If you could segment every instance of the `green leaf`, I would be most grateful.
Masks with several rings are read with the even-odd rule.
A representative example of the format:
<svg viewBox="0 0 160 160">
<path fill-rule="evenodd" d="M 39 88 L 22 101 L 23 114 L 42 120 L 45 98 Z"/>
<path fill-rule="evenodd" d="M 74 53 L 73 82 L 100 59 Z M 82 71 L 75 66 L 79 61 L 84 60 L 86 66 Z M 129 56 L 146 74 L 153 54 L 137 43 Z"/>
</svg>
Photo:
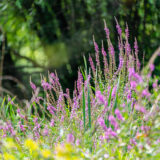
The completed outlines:
<svg viewBox="0 0 160 160">
<path fill-rule="evenodd" d="M 88 105 L 88 112 L 89 124 L 89 128 L 91 128 L 91 109 L 90 96 L 89 83 L 88 81 L 87 86 L 88 91 L 87 89 L 87 91 L 88 95 L 87 93 Z"/>
<path fill-rule="evenodd" d="M 108 100 L 108 106 L 110 106 L 111 100 L 112 96 L 111 98 L 112 94 L 112 92 L 113 86 L 110 91 L 109 97 Z"/>
</svg>

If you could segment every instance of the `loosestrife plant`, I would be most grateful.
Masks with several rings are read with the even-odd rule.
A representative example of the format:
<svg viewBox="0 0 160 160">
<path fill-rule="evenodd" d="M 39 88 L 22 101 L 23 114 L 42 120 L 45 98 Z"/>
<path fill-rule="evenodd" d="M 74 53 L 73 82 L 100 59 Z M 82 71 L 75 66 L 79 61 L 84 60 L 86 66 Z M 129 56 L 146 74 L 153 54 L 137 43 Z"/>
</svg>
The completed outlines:
<svg viewBox="0 0 160 160">
<path fill-rule="evenodd" d="M 0 114 L 1 114 L 0 129 L 1 144 L 0 151 L 0 157 L 7 160 L 12 159 L 76 159 L 119 159 L 123 160 L 134 159 L 160 159 L 160 136 L 159 132 L 160 128 L 160 111 L 159 106 L 160 98 L 159 94 L 160 90 L 158 83 L 158 79 L 152 79 L 151 76 L 154 69 L 154 64 L 149 65 L 148 75 L 140 73 L 141 64 L 138 58 L 138 46 L 136 38 L 132 50 L 129 41 L 129 30 L 127 24 L 123 38 L 122 34 L 122 30 L 116 19 L 116 26 L 118 34 L 118 45 L 119 53 L 116 53 L 112 44 L 109 29 L 104 21 L 104 30 L 106 35 L 106 39 L 100 47 L 93 36 L 93 42 L 95 50 L 95 60 L 90 54 L 88 63 L 84 57 L 85 66 L 85 70 L 79 69 L 78 76 L 73 93 L 72 95 L 69 89 L 63 90 L 56 72 L 47 74 L 49 78 L 41 77 L 41 87 L 44 89 L 43 96 L 40 96 L 39 88 L 30 79 L 30 85 L 33 90 L 33 96 L 30 102 L 26 103 L 25 107 L 20 106 L 14 102 L 14 98 L 8 97 L 8 102 L 5 98 L 1 105 Z M 118 63 L 116 63 L 116 57 L 120 57 Z M 152 89 L 149 88 L 152 83 Z M 104 59 L 100 62 L 101 57 Z"/>
</svg>

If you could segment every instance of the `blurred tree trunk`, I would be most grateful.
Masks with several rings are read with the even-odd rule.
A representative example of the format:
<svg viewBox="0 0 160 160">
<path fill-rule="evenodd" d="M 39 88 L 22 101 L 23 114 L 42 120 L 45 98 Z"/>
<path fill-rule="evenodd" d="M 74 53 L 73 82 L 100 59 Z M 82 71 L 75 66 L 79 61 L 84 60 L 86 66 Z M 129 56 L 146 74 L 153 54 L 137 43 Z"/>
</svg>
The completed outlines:
<svg viewBox="0 0 160 160">
<path fill-rule="evenodd" d="M 2 87 L 3 89 L 2 82 L 2 78 L 1 78 L 3 75 L 3 68 L 4 62 L 5 48 L 5 36 L 2 28 L 0 26 L 0 31 L 1 37 L 2 37 L 0 46 L 2 47 L 0 47 L 1 49 L 0 53 L 1 52 L 0 56 L 1 54 L 0 59 L 0 79 L 1 77 L 0 82 L 0 90 L 1 88 L 0 92 L 0 96 L 4 96 L 3 95 Z"/>
</svg>

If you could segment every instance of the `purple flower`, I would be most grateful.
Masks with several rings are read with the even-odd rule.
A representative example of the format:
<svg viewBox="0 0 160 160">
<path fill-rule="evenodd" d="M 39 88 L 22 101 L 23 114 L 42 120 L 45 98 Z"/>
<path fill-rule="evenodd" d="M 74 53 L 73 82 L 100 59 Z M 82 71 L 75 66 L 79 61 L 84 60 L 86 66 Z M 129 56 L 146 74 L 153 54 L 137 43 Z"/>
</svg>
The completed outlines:
<svg viewBox="0 0 160 160">
<path fill-rule="evenodd" d="M 53 127 L 54 125 L 54 119 L 51 119 L 50 126 Z"/>
<path fill-rule="evenodd" d="M 131 150 L 133 147 L 130 145 L 128 145 L 127 148 L 129 150 Z"/>
<path fill-rule="evenodd" d="M 136 103 L 135 108 L 136 110 L 143 113 L 146 113 L 146 111 L 145 107 L 141 106 L 137 104 Z"/>
<path fill-rule="evenodd" d="M 148 132 L 150 129 L 150 127 L 148 126 L 141 126 L 141 130 L 145 132 Z"/>
<path fill-rule="evenodd" d="M 43 131 L 43 136 L 48 136 L 49 134 L 48 126 L 46 125 Z"/>
<path fill-rule="evenodd" d="M 144 89 L 142 92 L 142 97 L 149 97 L 151 95 L 148 90 L 149 89 Z"/>
<path fill-rule="evenodd" d="M 132 96 L 132 92 L 129 90 L 127 95 L 127 99 L 130 100 L 131 100 Z"/>
<path fill-rule="evenodd" d="M 76 143 L 77 146 L 81 145 L 80 144 L 80 140 L 78 138 L 75 143 Z"/>
<path fill-rule="evenodd" d="M 137 82 L 135 81 L 131 81 L 130 83 L 132 91 L 133 90 L 136 88 L 137 84 Z"/>
<path fill-rule="evenodd" d="M 69 143 L 73 143 L 75 138 L 74 138 L 73 134 L 68 134 L 67 137 L 67 142 Z"/>
<path fill-rule="evenodd" d="M 125 47 L 127 54 L 128 55 L 131 51 L 130 44 L 127 42 L 126 41 L 126 46 Z"/>
<path fill-rule="evenodd" d="M 129 73 L 129 78 L 130 80 L 135 73 L 135 71 L 133 67 L 132 67 L 128 69 Z"/>
<path fill-rule="evenodd" d="M 44 90 L 50 90 L 52 87 L 49 83 L 44 81 L 43 79 L 41 83 L 41 84 Z"/>
<path fill-rule="evenodd" d="M 138 82 L 142 82 L 142 77 L 137 73 L 135 71 L 133 67 L 132 67 L 128 69 L 129 73 L 129 79 L 131 80 L 133 78 Z"/>
<path fill-rule="evenodd" d="M 122 106 L 124 109 L 126 107 L 125 103 L 123 103 Z"/>
<path fill-rule="evenodd" d="M 108 119 L 109 119 L 110 122 L 114 127 L 116 131 L 118 128 L 118 123 L 116 121 L 115 117 L 112 115 L 110 115 Z"/>
<path fill-rule="evenodd" d="M 96 58 L 97 66 L 100 66 L 99 55 L 99 49 L 97 43 L 96 44 L 95 40 L 93 36 L 93 40 L 96 54 Z"/>
<path fill-rule="evenodd" d="M 104 139 L 105 138 L 101 135 L 100 134 L 99 138 L 102 142 Z"/>
<path fill-rule="evenodd" d="M 136 138 L 132 138 L 131 140 L 130 138 L 130 144 L 137 145 L 137 143 L 135 139 Z"/>
<path fill-rule="evenodd" d="M 89 54 L 89 60 L 91 68 L 93 72 L 94 74 L 95 72 L 95 67 L 91 56 Z"/>
<path fill-rule="evenodd" d="M 102 45 L 102 49 L 101 52 L 102 50 L 102 55 L 105 56 L 107 55 L 105 49 L 104 51 L 104 47 Z"/>
<path fill-rule="evenodd" d="M 108 30 L 105 20 L 104 22 L 104 29 L 106 34 L 106 38 L 109 39 L 109 34 L 110 36 L 109 28 Z"/>
<path fill-rule="evenodd" d="M 115 111 L 116 117 L 117 115 L 118 120 L 124 121 L 124 119 L 121 114 L 119 110 L 116 108 Z"/>
<path fill-rule="evenodd" d="M 153 88 L 157 88 L 158 84 L 157 86 L 157 83 L 153 83 L 152 86 Z"/>
<path fill-rule="evenodd" d="M 158 140 L 155 142 L 160 143 L 160 139 L 156 139 Z"/>
<path fill-rule="evenodd" d="M 10 97 L 8 95 L 8 103 L 11 103 L 9 104 L 14 105 L 14 103 Z"/>
<path fill-rule="evenodd" d="M 123 66 L 123 58 L 120 54 L 119 57 L 119 65 L 118 70 L 121 70 Z"/>
<path fill-rule="evenodd" d="M 109 154 L 104 154 L 104 158 L 107 159 L 109 158 Z"/>
<path fill-rule="evenodd" d="M 99 125 L 105 130 L 108 128 L 106 127 L 104 119 L 103 119 L 101 116 L 98 120 Z"/>
<path fill-rule="evenodd" d="M 150 64 L 149 68 L 150 66 L 150 70 L 151 72 L 154 71 L 155 67 L 154 64 Z"/>
<path fill-rule="evenodd" d="M 78 75 L 77 86 L 78 91 L 80 92 L 81 90 L 83 79 L 83 77 L 80 71 L 78 71 Z"/>
<path fill-rule="evenodd" d="M 116 21 L 116 25 L 117 31 L 120 37 L 122 36 L 122 30 L 117 20 Z"/>
<path fill-rule="evenodd" d="M 100 91 L 96 91 L 96 97 L 98 100 L 100 104 L 105 104 L 105 96 L 102 95 Z"/>
<path fill-rule="evenodd" d="M 109 48 L 110 50 L 111 55 L 114 56 L 115 53 L 112 43 Z"/>
<path fill-rule="evenodd" d="M 33 119 L 34 125 L 33 131 L 36 138 L 39 138 L 40 137 L 40 133 L 39 135 L 40 131 L 40 127 L 42 126 L 38 123 L 38 118 L 36 117 Z"/>
<path fill-rule="evenodd" d="M 31 87 L 34 91 L 35 93 L 36 89 L 36 85 L 30 80 L 30 85 Z"/>
<path fill-rule="evenodd" d="M 64 115 L 62 115 L 61 118 L 60 122 L 61 120 L 61 124 L 64 120 Z"/>
<path fill-rule="evenodd" d="M 19 107 L 17 110 L 18 115 L 23 119 L 25 119 L 25 116 L 21 114 Z"/>
<path fill-rule="evenodd" d="M 43 100 L 43 98 L 41 97 L 36 97 L 35 100 L 36 104 L 37 103 L 41 100 Z"/>
<path fill-rule="evenodd" d="M 114 86 L 112 92 L 112 97 L 114 98 L 116 94 L 117 86 Z"/>
<path fill-rule="evenodd" d="M 138 46 L 136 38 L 135 37 L 134 47 L 136 55 L 137 53 L 138 55 Z"/>
<path fill-rule="evenodd" d="M 37 123 L 38 122 L 38 118 L 36 116 L 33 120 L 34 123 Z"/>
<path fill-rule="evenodd" d="M 51 73 L 50 76 L 50 82 L 54 85 L 56 81 L 56 85 L 57 83 L 59 87 L 60 86 L 59 79 L 57 75 L 53 73 Z"/>
<path fill-rule="evenodd" d="M 61 109 L 59 110 L 63 111 L 63 107 L 62 104 L 64 96 L 63 92 L 62 90 L 59 94 L 59 97 L 57 103 L 57 109 Z"/>
<path fill-rule="evenodd" d="M 106 132 L 105 133 L 105 139 L 109 140 L 109 139 L 113 137 L 117 137 L 117 133 L 112 130 L 112 128 L 108 128 Z"/>
<path fill-rule="evenodd" d="M 102 47 L 101 51 L 103 56 L 104 68 L 104 73 L 106 74 L 108 71 L 108 64 L 106 56 L 107 55 L 105 49 L 104 51 L 103 43 L 102 41 Z"/>
<path fill-rule="evenodd" d="M 3 128 L 3 133 L 4 131 L 3 136 L 4 137 L 6 137 L 7 133 L 7 131 L 12 135 L 10 136 L 15 136 L 16 134 L 16 133 L 11 123 L 12 122 L 6 122 L 6 124 Z"/>
<path fill-rule="evenodd" d="M 58 110 L 56 108 L 51 105 L 48 105 L 47 109 L 52 115 L 56 113 L 55 112 Z"/>
<path fill-rule="evenodd" d="M 8 102 L 12 101 L 11 100 L 11 99 L 8 95 Z"/>
<path fill-rule="evenodd" d="M 21 121 L 17 122 L 19 123 L 19 126 L 22 132 L 26 131 L 25 130 L 24 126 L 22 125 Z"/>
<path fill-rule="evenodd" d="M 140 112 L 145 113 L 146 113 L 146 109 L 143 107 L 141 107 L 140 110 Z"/>
</svg>

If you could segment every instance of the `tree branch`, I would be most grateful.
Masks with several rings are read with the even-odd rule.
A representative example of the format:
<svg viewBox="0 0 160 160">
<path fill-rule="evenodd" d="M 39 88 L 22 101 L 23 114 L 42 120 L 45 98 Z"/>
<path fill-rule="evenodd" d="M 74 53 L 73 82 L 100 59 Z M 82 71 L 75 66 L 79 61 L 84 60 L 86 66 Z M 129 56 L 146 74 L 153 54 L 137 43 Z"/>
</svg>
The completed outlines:
<svg viewBox="0 0 160 160">
<path fill-rule="evenodd" d="M 16 56 L 20 58 L 24 59 L 32 63 L 34 67 L 41 68 L 45 69 L 46 67 L 39 64 L 30 58 L 25 56 L 20 55 L 18 52 L 12 50 L 12 53 Z"/>
</svg>

